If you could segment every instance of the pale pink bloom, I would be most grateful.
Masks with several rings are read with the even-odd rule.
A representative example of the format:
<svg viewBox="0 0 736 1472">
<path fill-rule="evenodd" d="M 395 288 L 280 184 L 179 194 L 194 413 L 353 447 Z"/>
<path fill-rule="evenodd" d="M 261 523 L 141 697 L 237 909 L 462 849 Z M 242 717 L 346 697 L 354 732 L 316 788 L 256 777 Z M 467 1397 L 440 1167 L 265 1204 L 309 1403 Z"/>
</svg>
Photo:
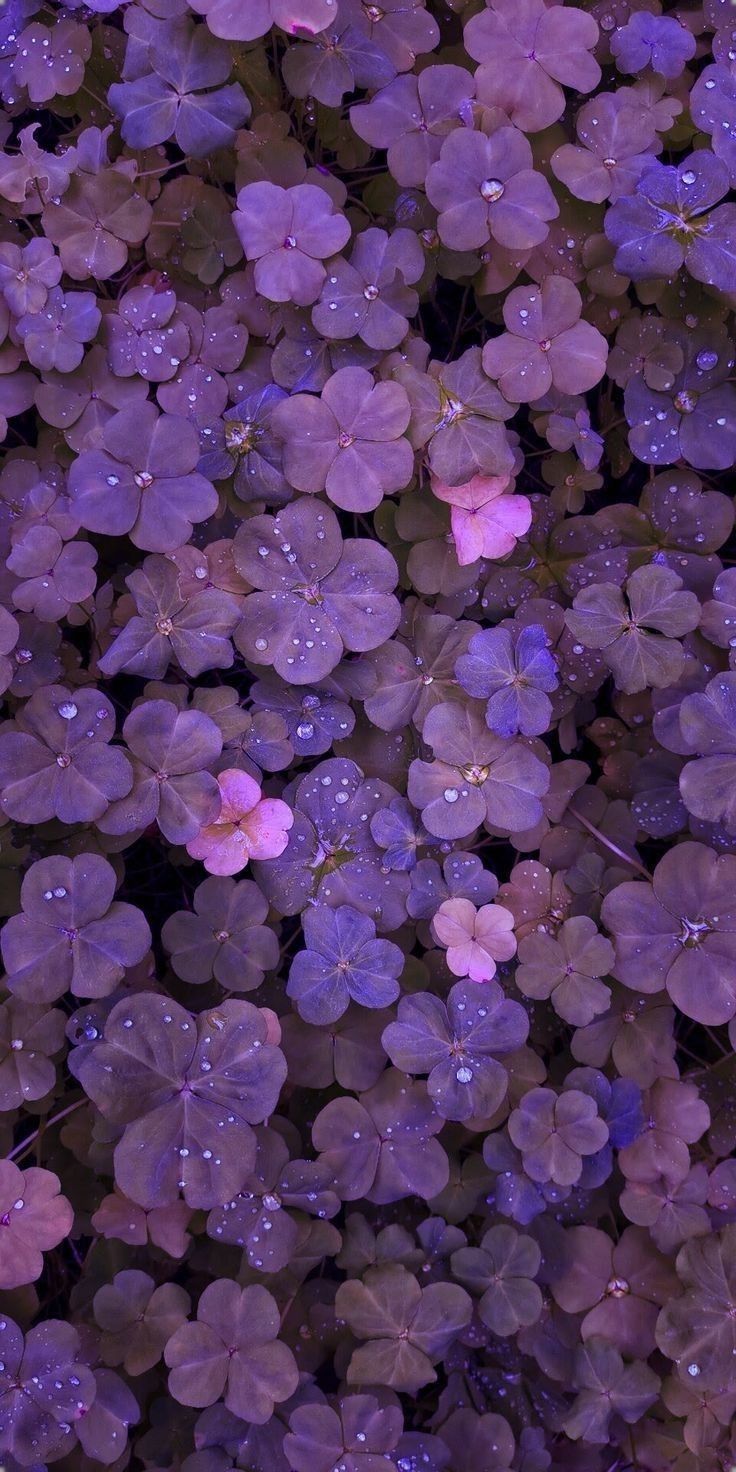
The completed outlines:
<svg viewBox="0 0 736 1472">
<path fill-rule="evenodd" d="M 280 1020 L 277 1014 L 270 1008 L 264 1006 L 259 1009 L 267 1027 L 266 1042 L 273 1045 L 277 1046 L 281 1043 L 282 1037 L 282 1032 Z"/>
<path fill-rule="evenodd" d="M 453 974 L 477 982 L 489 980 L 495 975 L 497 962 L 509 960 L 516 953 L 516 939 L 513 933 L 514 918 L 511 912 L 499 905 L 487 904 L 477 910 L 469 899 L 455 898 L 442 902 L 432 921 L 431 927 L 434 938 L 447 949 L 447 963 Z"/>
<path fill-rule="evenodd" d="M 201 860 L 210 875 L 232 876 L 244 868 L 250 859 L 266 859 L 279 856 L 286 847 L 294 816 L 287 804 L 278 799 L 262 798 L 260 788 L 253 777 L 240 769 L 227 769 L 218 775 L 221 798 L 221 810 L 216 821 L 205 826 L 186 846 L 191 857 Z"/>
<path fill-rule="evenodd" d="M 452 486 L 437 480 L 432 479 L 432 489 L 435 496 L 451 505 L 451 524 L 458 561 L 462 566 L 472 564 L 482 557 L 492 559 L 504 557 L 514 550 L 518 538 L 528 531 L 532 517 L 532 506 L 526 497 L 505 493 L 511 481 L 510 476 L 492 476 L 479 474 L 463 485 Z"/>
</svg>

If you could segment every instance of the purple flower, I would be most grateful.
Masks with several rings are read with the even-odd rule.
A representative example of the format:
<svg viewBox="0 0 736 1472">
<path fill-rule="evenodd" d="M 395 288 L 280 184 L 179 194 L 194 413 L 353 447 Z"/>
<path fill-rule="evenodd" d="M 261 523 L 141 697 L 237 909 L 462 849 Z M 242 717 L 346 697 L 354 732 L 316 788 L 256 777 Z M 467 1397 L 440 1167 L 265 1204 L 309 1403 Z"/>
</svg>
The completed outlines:
<svg viewBox="0 0 736 1472">
<path fill-rule="evenodd" d="M 538 1087 L 525 1094 L 509 1119 L 509 1133 L 512 1141 L 522 1153 L 524 1170 L 531 1180 L 540 1183 L 551 1181 L 562 1186 L 576 1184 L 582 1172 L 584 1158 L 593 1155 L 605 1145 L 609 1137 L 608 1125 L 599 1117 L 595 1100 L 578 1090 L 571 1089 L 557 1095 L 553 1089 Z"/>
<path fill-rule="evenodd" d="M 430 166 L 426 180 L 427 195 L 438 212 L 438 229 L 443 243 L 455 250 L 466 251 L 485 246 L 490 239 L 511 250 L 527 249 L 542 242 L 548 233 L 550 220 L 556 218 L 560 210 L 544 176 L 534 171 L 531 147 L 526 137 L 516 128 L 502 126 L 490 136 L 465 128 L 451 132 L 443 143 L 438 161 Z"/>
<path fill-rule="evenodd" d="M 651 112 L 632 90 L 616 93 L 603 93 L 583 105 L 576 118 L 576 131 L 580 146 L 565 143 L 556 149 L 550 161 L 553 173 L 577 199 L 599 203 L 608 198 L 613 203 L 632 192 L 644 171 L 652 165 L 660 147 Z"/>
<path fill-rule="evenodd" d="M 243 1248 L 250 1266 L 262 1272 L 277 1273 L 287 1265 L 296 1248 L 299 1235 L 299 1218 L 292 1215 L 295 1210 L 324 1219 L 336 1215 L 341 1204 L 337 1195 L 326 1187 L 326 1172 L 316 1163 L 303 1160 L 290 1160 L 287 1144 L 276 1130 L 260 1127 L 256 1131 L 257 1145 L 255 1165 L 252 1173 L 235 1199 L 211 1211 L 207 1221 L 207 1234 L 214 1240 Z"/>
<path fill-rule="evenodd" d="M 697 49 L 695 37 L 677 18 L 640 11 L 632 13 L 627 23 L 616 29 L 611 39 L 611 48 L 619 71 L 626 73 L 637 73 L 649 67 L 656 73 L 669 79 L 678 77 Z"/>
<path fill-rule="evenodd" d="M 598 40 L 599 32 L 593 16 L 575 7 L 547 7 L 542 0 L 493 0 L 493 4 L 471 18 L 465 28 L 464 39 L 469 55 L 482 64 L 477 75 L 482 100 L 505 111 L 520 128 L 534 132 L 545 129 L 562 115 L 565 105 L 563 85 L 584 93 L 594 90 L 600 79 L 600 68 L 591 53 Z"/>
<path fill-rule="evenodd" d="M 379 1380 L 395 1389 L 415 1394 L 423 1386 L 437 1379 L 432 1363 L 442 1358 L 458 1334 L 467 1328 L 472 1312 L 471 1299 L 458 1284 L 434 1283 L 422 1289 L 413 1274 L 398 1263 L 366 1270 L 364 1280 L 348 1280 L 340 1286 L 336 1300 L 336 1311 L 346 1319 L 355 1337 L 368 1341 L 353 1351 L 347 1374 L 348 1384 L 370 1384 Z"/>
<path fill-rule="evenodd" d="M 48 27 L 36 21 L 22 29 L 18 37 L 13 72 L 16 86 L 25 87 L 33 104 L 50 102 L 56 95 L 71 97 L 83 83 L 84 65 L 91 55 L 91 40 L 86 27 L 66 18 L 60 18 L 57 24 Z"/>
<path fill-rule="evenodd" d="M 431 839 L 417 819 L 410 804 L 404 798 L 395 798 L 386 808 L 375 813 L 371 820 L 371 834 L 384 853 L 384 863 L 391 870 L 402 872 L 411 871 L 418 862 L 418 849 L 431 843 Z"/>
<path fill-rule="evenodd" d="M 59 284 L 62 274 L 62 266 L 50 241 L 42 237 L 32 239 L 23 247 L 7 242 L 0 244 L 0 289 L 7 305 L 14 316 L 19 317 L 27 313 L 38 313 L 45 305 L 49 290 Z"/>
<path fill-rule="evenodd" d="M 230 48 L 219 42 L 203 27 L 181 17 L 166 28 L 165 39 L 153 44 L 148 51 L 148 69 L 133 80 L 112 84 L 108 94 L 111 109 L 122 119 L 122 136 L 133 149 L 141 149 L 164 142 L 174 136 L 183 153 L 203 158 L 214 150 L 232 144 L 236 131 L 249 117 L 250 104 L 239 82 L 224 86 L 231 72 L 232 56 Z"/>
<path fill-rule="evenodd" d="M 43 622 L 52 622 L 67 617 L 73 607 L 90 598 L 95 591 L 97 552 L 89 543 L 80 541 L 65 542 L 51 526 L 36 525 L 30 528 L 16 543 L 6 562 L 7 568 L 21 579 L 13 592 L 13 604 L 18 609 L 33 613 Z"/>
<path fill-rule="evenodd" d="M 312 184 L 299 184 L 287 189 L 266 181 L 247 185 L 238 194 L 234 223 L 248 260 L 256 262 L 255 279 L 257 290 L 273 301 L 308 305 L 317 299 L 327 274 L 323 261 L 341 250 L 349 238 L 350 228 L 344 216 L 336 210 L 326 191 Z"/>
<path fill-rule="evenodd" d="M 306 911 L 302 921 L 306 948 L 295 956 L 290 969 L 287 991 L 305 1021 L 318 1025 L 334 1021 L 346 1011 L 351 999 L 364 1007 L 380 1009 L 395 1001 L 399 993 L 398 977 L 403 969 L 404 957 L 400 947 L 389 941 L 376 939 L 376 926 L 370 918 L 346 905 L 338 905 L 333 909 L 320 905 Z"/>
<path fill-rule="evenodd" d="M 319 399 L 302 393 L 280 402 L 273 415 L 274 430 L 284 442 L 283 465 L 286 478 L 297 490 L 311 493 L 325 491 L 329 499 L 341 509 L 360 512 L 374 510 L 385 495 L 404 488 L 412 477 L 414 459 L 410 442 L 403 436 L 410 419 L 410 404 L 405 390 L 397 383 L 386 382 L 375 384 L 368 370 L 350 367 L 341 369 L 326 382 Z"/>
<path fill-rule="evenodd" d="M 399 1408 L 392 1405 L 381 1406 L 375 1396 L 356 1394 L 342 1398 L 338 1412 L 326 1405 L 306 1405 L 293 1411 L 289 1420 L 290 1431 L 284 1443 L 290 1466 L 297 1472 L 331 1472 L 334 1466 L 344 1461 L 347 1469 L 351 1461 L 357 1471 L 362 1465 L 365 1472 L 371 1472 L 371 1460 L 376 1464 L 396 1448 L 403 1424 Z"/>
<path fill-rule="evenodd" d="M 646 464 L 667 465 L 681 458 L 696 468 L 722 469 L 731 464 L 736 448 L 734 425 L 736 394 L 731 384 L 726 381 L 734 363 L 733 347 L 726 333 L 715 328 L 693 332 L 680 325 L 667 326 L 668 345 L 680 351 L 672 372 L 668 371 L 664 381 L 636 373 L 627 384 L 624 401 L 626 417 L 630 426 L 629 443 L 636 456 Z"/>
<path fill-rule="evenodd" d="M 169 1387 L 174 1399 L 185 1405 L 208 1406 L 223 1396 L 226 1408 L 256 1424 L 264 1424 L 272 1415 L 275 1403 L 287 1400 L 296 1390 L 299 1378 L 296 1362 L 290 1349 L 278 1339 L 280 1319 L 276 1301 L 264 1287 L 257 1285 L 242 1289 L 232 1280 L 222 1277 L 206 1287 L 199 1300 L 196 1323 L 185 1323 L 176 1330 L 166 1346 L 165 1359 L 170 1370 Z"/>
<path fill-rule="evenodd" d="M 105 1118 L 124 1129 L 115 1150 L 115 1177 L 124 1193 L 147 1209 L 175 1202 L 181 1191 L 190 1206 L 209 1209 L 239 1192 L 254 1165 L 256 1142 L 252 1126 L 272 1114 L 287 1070 L 282 1053 L 268 1042 L 266 1024 L 260 1011 L 245 1001 L 227 1001 L 195 1016 L 164 996 L 142 992 L 115 1005 L 106 1022 L 103 1041 L 80 1045 L 69 1059 L 69 1067 Z"/>
<path fill-rule="evenodd" d="M 153 286 L 143 285 L 131 289 L 120 298 L 116 312 L 105 316 L 104 333 L 110 367 L 115 376 L 126 378 L 134 375 L 155 383 L 164 382 L 175 376 L 181 361 L 187 357 L 191 340 L 185 322 L 177 311 L 177 299 L 173 290 L 156 290 Z"/>
<path fill-rule="evenodd" d="M 15 726 L 0 733 L 0 805 L 7 816 L 24 823 L 43 823 L 54 817 L 65 823 L 92 822 L 103 815 L 111 801 L 125 796 L 132 786 L 132 768 L 123 752 L 108 745 L 114 733 L 114 709 L 107 697 L 88 687 L 72 692 L 63 686 L 55 685 L 38 688 L 19 713 Z"/>
<path fill-rule="evenodd" d="M 171 963 L 177 975 L 190 984 L 201 984 L 213 977 L 229 992 L 249 992 L 260 985 L 266 972 L 276 968 L 279 958 L 279 947 L 276 932 L 264 924 L 268 914 L 268 902 L 250 879 L 238 882 L 231 878 L 209 877 L 198 886 L 193 895 L 193 910 L 179 910 L 169 917 L 162 928 L 162 941 L 171 957 Z"/>
<path fill-rule="evenodd" d="M 433 476 L 450 486 L 465 485 L 477 474 L 509 476 L 514 467 L 514 457 L 508 434 L 502 422 L 512 416 L 512 408 L 482 370 L 480 347 L 470 347 L 460 358 L 448 364 L 433 361 L 425 374 L 408 363 L 398 365 L 393 374 L 408 392 L 412 412 L 408 436 L 416 450 L 426 450 L 428 464 Z"/>
<path fill-rule="evenodd" d="M 100 167 L 93 172 L 79 169 L 61 201 L 53 198 L 44 208 L 43 223 L 47 236 L 58 248 L 62 266 L 73 280 L 103 279 L 123 269 L 128 262 L 129 246 L 138 246 L 144 240 L 151 225 L 152 206 L 140 195 L 129 175 L 113 168 Z M 63 368 L 63 363 L 57 362 L 54 366 Z"/>
<path fill-rule="evenodd" d="M 52 1319 L 31 1328 L 26 1336 L 12 1319 L 5 1317 L 0 1328 L 0 1351 L 2 1367 L 0 1374 L 0 1451 L 16 1460 L 16 1465 L 32 1467 L 39 1457 L 56 1459 L 74 1448 L 73 1429 L 90 1410 L 96 1395 L 96 1382 L 91 1370 L 83 1363 L 80 1337 L 74 1326 Z"/>
<path fill-rule="evenodd" d="M 614 974 L 628 986 L 652 993 L 666 987 L 671 998 L 686 1015 L 706 1024 L 726 1022 L 736 1013 L 736 989 L 734 985 L 734 956 L 736 952 L 736 921 L 731 888 L 736 867 L 732 854 L 718 856 L 703 844 L 687 842 L 672 849 L 658 863 L 652 883 L 628 882 L 617 885 L 604 900 L 601 918 L 614 937 L 616 954 Z"/>
<path fill-rule="evenodd" d="M 81 997 L 101 997 L 112 992 L 127 970 L 141 961 L 151 943 L 151 933 L 145 918 L 136 907 L 115 901 L 116 875 L 110 863 L 95 854 L 82 854 L 73 859 L 50 857 L 33 864 L 25 877 L 21 890 L 22 913 L 9 919 L 2 932 L 2 951 L 11 991 L 26 1002 L 51 1002 L 62 996 L 67 989 Z"/>
<path fill-rule="evenodd" d="M 553 387 L 564 393 L 575 394 L 587 391 L 600 381 L 605 371 L 608 353 L 607 341 L 591 323 L 581 321 L 582 299 L 576 287 L 564 277 L 550 276 L 543 280 L 540 287 L 519 287 L 508 295 L 503 310 L 507 332 L 487 343 L 483 351 L 483 367 L 509 401 L 528 402 L 541 398 Z"/>
<path fill-rule="evenodd" d="M 147 392 L 145 383 L 137 377 L 122 379 L 115 377 L 109 369 L 104 349 L 94 345 L 85 356 L 78 368 L 71 372 L 46 371 L 43 375 L 43 381 L 36 386 L 35 395 L 36 404 L 45 421 L 62 430 L 69 447 L 77 453 L 100 445 L 104 426 L 114 413 L 132 404 L 140 404 Z M 112 317 L 108 317 L 105 324 L 109 327 Z"/>
<path fill-rule="evenodd" d="M 193 426 L 177 416 L 159 415 L 154 405 L 147 403 L 115 414 L 106 424 L 101 437 L 101 448 L 86 451 L 75 460 L 70 476 L 71 499 L 82 525 L 91 531 L 113 536 L 129 534 L 135 545 L 154 552 L 173 552 L 190 538 L 193 524 L 213 515 L 218 499 L 212 484 L 194 470 L 199 459 L 199 439 Z"/>
<path fill-rule="evenodd" d="M 550 999 L 557 1014 L 567 1022 L 583 1028 L 599 1014 L 606 1012 L 610 1001 L 610 989 L 599 980 L 613 968 L 614 952 L 610 942 L 600 935 L 592 919 L 585 915 L 576 915 L 564 921 L 556 937 L 539 930 L 526 936 L 520 941 L 515 983 L 525 996 L 537 999 Z"/>
<path fill-rule="evenodd" d="M 706 150 L 697 150 L 676 167 L 658 164 L 643 174 L 633 195 L 618 201 L 606 214 L 605 225 L 606 234 L 615 247 L 614 269 L 636 280 L 674 275 L 684 263 L 692 278 L 727 292 L 736 290 L 736 263 L 734 257 L 734 236 L 736 232 L 736 208 L 733 204 L 718 205 L 730 187 L 727 165 Z"/>
<path fill-rule="evenodd" d="M 534 1280 L 541 1265 L 541 1250 L 532 1237 L 519 1234 L 513 1227 L 501 1224 L 491 1227 L 484 1235 L 479 1247 L 464 1247 L 452 1254 L 453 1275 L 471 1291 L 479 1294 L 478 1312 L 483 1323 L 497 1336 L 507 1338 L 517 1333 L 520 1328 L 534 1323 L 541 1317 L 543 1302 L 541 1290 Z"/>
<path fill-rule="evenodd" d="M 428 992 L 405 997 L 399 1002 L 397 1022 L 390 1024 L 383 1033 L 383 1044 L 393 1065 L 410 1074 L 428 1073 L 427 1089 L 441 1117 L 456 1120 L 492 1116 L 506 1097 L 509 1075 L 494 1055 L 510 1053 L 521 1047 L 528 1033 L 528 1018 L 519 1003 L 505 999 L 501 987 L 492 981 L 479 985 L 463 980 L 452 987 L 446 1004 Z"/>
<path fill-rule="evenodd" d="M 359 337 L 368 347 L 385 351 L 398 346 L 408 331 L 408 319 L 416 314 L 419 298 L 410 288 L 424 273 L 425 258 L 417 236 L 408 229 L 397 229 L 390 236 L 383 230 L 369 228 L 357 237 L 349 263 L 340 256 L 333 260 L 320 299 L 312 309 L 312 322 L 319 333 L 328 340 Z"/>
<path fill-rule="evenodd" d="M 106 1363 L 123 1366 L 129 1375 L 143 1374 L 158 1364 L 167 1341 L 186 1319 L 190 1304 L 189 1294 L 177 1284 L 165 1283 L 157 1287 L 150 1274 L 134 1269 L 123 1269 L 95 1293 L 93 1304 L 95 1321 L 102 1331 L 102 1351 Z"/>
<path fill-rule="evenodd" d="M 321 755 L 328 751 L 334 741 L 346 739 L 355 727 L 355 715 L 339 687 L 339 679 L 328 677 L 317 686 L 289 688 L 275 673 L 256 680 L 250 692 L 258 711 L 277 713 L 284 720 L 294 752 L 303 757 Z"/>
<path fill-rule="evenodd" d="M 445 615 L 431 613 L 422 605 L 417 605 L 412 622 L 411 641 L 393 640 L 382 645 L 369 662 L 375 672 L 375 683 L 364 702 L 365 711 L 371 722 L 383 730 L 400 730 L 410 719 L 421 732 L 429 711 L 453 696 L 457 689 L 455 674 L 456 664 L 465 653 L 478 627 L 466 620 L 459 622 Z"/>
<path fill-rule="evenodd" d="M 408 877 L 388 871 L 382 852 L 371 834 L 370 819 L 397 795 L 389 785 L 376 779 L 366 779 L 356 764 L 341 757 L 320 763 L 291 790 L 289 799 L 295 818 L 286 849 L 280 857 L 254 864 L 255 877 L 269 900 L 283 915 L 301 912 L 310 902 L 351 906 L 372 917 L 381 931 L 396 929 L 404 920 Z"/>
<path fill-rule="evenodd" d="M 383 1073 L 377 1083 L 357 1100 L 347 1095 L 332 1100 L 319 1112 L 312 1127 L 312 1142 L 319 1155 L 319 1161 L 332 1175 L 331 1184 L 344 1201 L 359 1200 L 362 1196 L 380 1206 L 416 1194 L 426 1201 L 439 1193 L 447 1183 L 449 1171 L 446 1153 L 435 1137 L 442 1129 L 442 1120 L 420 1085 L 408 1083 L 399 1071 L 391 1069 Z"/>
<path fill-rule="evenodd" d="M 23 344 L 30 363 L 44 372 L 56 369 L 63 373 L 69 373 L 78 367 L 84 355 L 84 345 L 95 337 L 102 317 L 92 292 L 64 292 L 60 286 L 50 288 L 44 307 L 36 312 L 27 312 L 16 322 L 16 331 Z"/>
<path fill-rule="evenodd" d="M 492 733 L 474 709 L 450 703 L 433 708 L 426 719 L 423 734 L 436 759 L 432 762 L 416 759 L 409 768 L 408 797 L 422 812 L 423 821 L 429 832 L 442 839 L 464 838 L 486 821 L 494 829 L 511 833 L 532 827 L 543 812 L 540 800 L 549 787 L 549 774 L 542 761 L 522 742 L 502 738 Z"/>
<path fill-rule="evenodd" d="M 285 392 L 274 384 L 269 384 L 243 398 L 224 413 L 221 421 L 202 429 L 200 440 L 202 452 L 197 469 L 213 481 L 233 477 L 233 488 L 237 497 L 246 502 L 263 500 L 278 507 L 290 497 L 290 490 L 282 469 L 282 440 L 273 432 L 274 411 L 286 396 Z"/>
<path fill-rule="evenodd" d="M 219 729 L 213 720 L 201 711 L 180 711 L 168 700 L 149 700 L 133 710 L 123 725 L 122 735 L 132 759 L 133 787 L 123 801 L 111 805 L 101 822 L 106 833 L 129 833 L 136 828 L 143 829 L 155 821 L 170 843 L 184 844 L 196 836 L 202 827 L 216 818 L 220 809 L 220 793 L 216 779 L 211 770 L 221 753 L 222 741 Z"/>
<path fill-rule="evenodd" d="M 636 569 L 625 583 L 625 593 L 614 583 L 602 582 L 583 589 L 576 595 L 572 609 L 565 616 L 572 635 L 587 648 L 602 650 L 605 661 L 614 672 L 620 688 L 633 695 L 649 687 L 663 688 L 676 682 L 684 663 L 684 651 L 677 638 L 694 629 L 699 619 L 699 605 L 695 594 L 683 590 L 681 579 L 667 567 L 650 564 Z"/>
<path fill-rule="evenodd" d="M 70 1202 L 60 1192 L 60 1180 L 54 1173 L 37 1167 L 22 1171 L 9 1159 L 0 1162 L 0 1220 L 3 1230 L 0 1236 L 0 1283 L 6 1292 L 35 1281 L 41 1276 L 44 1266 L 44 1253 L 53 1249 L 70 1233 L 74 1218 L 74 1212 Z"/>
<path fill-rule="evenodd" d="M 353 130 L 375 149 L 386 150 L 389 169 L 397 183 L 404 188 L 423 185 L 430 165 L 438 160 L 444 137 L 456 128 L 470 123 L 474 85 L 473 77 L 464 67 L 434 64 L 425 68 L 416 76 L 411 74 L 398 77 L 376 92 L 370 101 L 351 107 L 350 119 Z"/>
<path fill-rule="evenodd" d="M 330 508 L 310 498 L 299 498 L 274 517 L 256 516 L 239 528 L 235 541 L 235 560 L 238 571 L 257 591 L 246 598 L 243 620 L 235 640 L 244 657 L 256 665 L 273 665 L 279 675 L 291 683 L 308 684 L 321 680 L 337 666 L 345 649 L 360 651 L 374 649 L 396 631 L 400 612 L 398 601 L 392 596 L 398 574 L 392 555 L 379 544 L 342 539 L 337 518 Z"/>
<path fill-rule="evenodd" d="M 43 1098 L 54 1086 L 56 1072 L 53 1055 L 60 1053 L 64 1045 L 66 1016 L 58 1009 L 51 1009 L 45 1004 L 30 1004 L 11 996 L 0 1005 L 0 1107 L 4 1111 L 15 1109 L 28 1102 Z"/>
<path fill-rule="evenodd" d="M 499 736 L 510 737 L 520 733 L 527 736 L 542 734 L 549 728 L 552 712 L 549 694 L 556 690 L 558 683 L 556 660 L 549 650 L 546 632 L 541 625 L 529 624 L 515 635 L 508 629 L 481 630 L 470 639 L 467 653 L 459 658 L 456 665 L 457 676 L 462 686 L 470 695 L 487 699 L 486 724 Z"/>
<path fill-rule="evenodd" d="M 116 638 L 99 661 L 100 669 L 108 676 L 122 670 L 154 678 L 163 678 L 173 658 L 189 675 L 196 676 L 208 669 L 230 668 L 234 657 L 230 638 L 239 620 L 241 608 L 232 596 L 211 587 L 190 596 L 184 594 L 173 562 L 163 557 L 149 557 L 127 580 L 137 613 L 124 618 Z"/>
</svg>

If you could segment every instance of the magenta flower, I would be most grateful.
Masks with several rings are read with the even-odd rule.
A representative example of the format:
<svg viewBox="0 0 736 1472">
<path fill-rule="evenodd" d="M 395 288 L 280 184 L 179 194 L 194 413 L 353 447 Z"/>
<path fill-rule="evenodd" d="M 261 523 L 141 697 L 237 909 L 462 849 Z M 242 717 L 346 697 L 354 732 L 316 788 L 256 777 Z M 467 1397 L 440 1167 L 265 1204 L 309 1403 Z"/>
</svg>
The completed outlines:
<svg viewBox="0 0 736 1472">
<path fill-rule="evenodd" d="M 476 908 L 469 899 L 451 898 L 442 903 L 433 919 L 431 927 L 433 936 L 447 951 L 447 964 L 455 976 L 467 977 L 474 982 L 490 981 L 496 973 L 497 962 L 509 960 L 516 953 L 516 940 L 513 932 L 514 918 L 511 912 L 498 905 L 490 904 Z"/>
<path fill-rule="evenodd" d="M 218 779 L 221 796 L 221 809 L 217 819 L 201 829 L 198 835 L 187 844 L 187 851 L 191 857 L 202 860 L 209 874 L 228 876 L 241 872 L 251 858 L 262 860 L 278 857 L 284 852 L 294 819 L 293 811 L 280 799 L 262 799 L 260 788 L 254 778 L 240 769 L 230 768 L 220 773 Z"/>
<path fill-rule="evenodd" d="M 458 563 L 462 566 L 476 562 L 482 557 L 494 559 L 506 556 L 514 550 L 518 538 L 526 533 L 531 523 L 532 515 L 531 503 L 524 497 L 505 494 L 511 480 L 508 476 L 478 474 L 464 485 L 449 485 L 439 480 L 432 480 L 432 489 L 435 497 L 451 504 L 451 523 Z"/>
</svg>

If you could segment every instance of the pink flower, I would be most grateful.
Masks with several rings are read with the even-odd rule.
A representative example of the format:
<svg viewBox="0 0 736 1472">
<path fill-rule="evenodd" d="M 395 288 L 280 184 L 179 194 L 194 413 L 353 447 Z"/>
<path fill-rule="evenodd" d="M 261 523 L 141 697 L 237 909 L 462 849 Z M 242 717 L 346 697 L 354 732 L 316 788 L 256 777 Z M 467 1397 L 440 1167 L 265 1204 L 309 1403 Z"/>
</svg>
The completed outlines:
<svg viewBox="0 0 736 1472">
<path fill-rule="evenodd" d="M 447 963 L 453 974 L 477 982 L 489 980 L 495 975 L 497 962 L 510 959 L 516 953 L 516 940 L 513 932 L 514 918 L 511 912 L 499 905 L 487 904 L 477 910 L 470 900 L 461 898 L 446 900 L 441 904 L 432 921 L 431 927 L 434 938 L 447 949 Z"/>
<path fill-rule="evenodd" d="M 510 483 L 510 477 L 477 474 L 465 484 L 454 486 L 432 479 L 432 489 L 435 497 L 451 504 L 451 523 L 458 561 L 462 565 L 471 564 L 482 557 L 495 559 L 506 556 L 514 549 L 517 539 L 526 533 L 531 523 L 532 515 L 531 505 L 527 498 L 505 493 Z"/>
<path fill-rule="evenodd" d="M 202 860 L 208 873 L 221 876 L 234 875 L 243 869 L 251 858 L 265 859 L 279 856 L 286 847 L 294 816 L 287 804 L 277 799 L 263 799 L 257 782 L 247 773 L 238 769 L 227 769 L 218 775 L 222 807 L 216 821 L 205 826 L 186 846 L 191 857 Z"/>
</svg>

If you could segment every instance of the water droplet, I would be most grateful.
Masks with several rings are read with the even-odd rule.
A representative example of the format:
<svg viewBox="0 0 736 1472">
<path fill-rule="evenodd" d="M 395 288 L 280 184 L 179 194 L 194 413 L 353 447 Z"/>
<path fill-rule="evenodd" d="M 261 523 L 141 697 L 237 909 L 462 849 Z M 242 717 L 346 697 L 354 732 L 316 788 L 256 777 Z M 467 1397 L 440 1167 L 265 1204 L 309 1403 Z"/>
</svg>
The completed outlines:
<svg viewBox="0 0 736 1472">
<path fill-rule="evenodd" d="M 444 800 L 449 803 L 453 803 L 458 800 L 459 794 L 456 789 L 448 788 L 444 790 Z"/>
</svg>

